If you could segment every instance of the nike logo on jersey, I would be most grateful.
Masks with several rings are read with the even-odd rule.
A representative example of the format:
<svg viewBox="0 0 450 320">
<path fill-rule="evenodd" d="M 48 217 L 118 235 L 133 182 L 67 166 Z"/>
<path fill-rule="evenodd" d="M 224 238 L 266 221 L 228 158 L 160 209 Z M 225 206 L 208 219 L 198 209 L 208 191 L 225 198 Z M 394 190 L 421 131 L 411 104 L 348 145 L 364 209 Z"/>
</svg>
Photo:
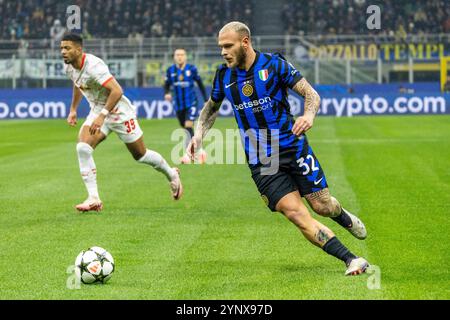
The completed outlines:
<svg viewBox="0 0 450 320">
<path fill-rule="evenodd" d="M 315 179 L 314 184 L 316 185 L 320 183 L 323 179 L 323 177 L 317 181 Z"/>
<path fill-rule="evenodd" d="M 228 88 L 236 83 L 237 82 L 233 82 L 233 83 L 225 85 L 225 88 Z"/>
</svg>

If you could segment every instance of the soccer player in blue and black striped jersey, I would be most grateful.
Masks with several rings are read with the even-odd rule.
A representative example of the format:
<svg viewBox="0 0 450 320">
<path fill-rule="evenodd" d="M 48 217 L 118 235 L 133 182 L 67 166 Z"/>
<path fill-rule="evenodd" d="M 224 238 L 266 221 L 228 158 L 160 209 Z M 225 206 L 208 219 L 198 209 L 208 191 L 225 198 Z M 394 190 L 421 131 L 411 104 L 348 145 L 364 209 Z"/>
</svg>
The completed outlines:
<svg viewBox="0 0 450 320">
<path fill-rule="evenodd" d="M 331 197 L 323 170 L 308 141 L 305 132 L 311 128 L 320 104 L 320 96 L 299 72 L 279 54 L 262 53 L 254 50 L 252 46 L 249 27 L 239 22 L 230 22 L 219 31 L 218 42 L 222 55 L 226 63 L 217 69 L 210 99 L 206 102 L 200 115 L 196 132 L 187 150 L 188 154 L 193 158 L 206 133 L 212 126 L 217 116 L 222 101 L 227 98 L 234 107 L 234 112 L 253 179 L 263 199 L 271 210 L 280 212 L 296 225 L 306 238 L 329 254 L 345 262 L 347 267 L 345 275 L 355 275 L 363 273 L 368 268 L 368 262 L 363 258 L 355 256 L 341 243 L 330 229 L 312 217 L 301 198 L 304 197 L 315 212 L 323 216 L 332 218 L 358 239 L 365 239 L 367 235 L 365 227 L 361 220 L 343 208 L 336 198 Z M 288 99 L 288 88 L 304 97 L 304 114 L 296 119 L 291 114 Z"/>
<path fill-rule="evenodd" d="M 180 124 L 186 131 L 186 146 L 194 135 L 193 128 L 194 121 L 197 115 L 198 107 L 198 103 L 197 96 L 195 92 L 195 82 L 196 82 L 205 101 L 207 100 L 206 92 L 200 76 L 195 65 L 187 64 L 187 59 L 186 50 L 182 48 L 179 48 L 174 51 L 174 64 L 167 68 L 164 86 L 165 96 L 165 100 L 172 101 Z M 181 163 L 187 163 L 191 161 L 186 155 L 181 159 Z M 201 162 L 205 161 L 206 154 L 202 151 Z M 173 86 L 174 98 L 173 100 L 169 89 Z"/>
</svg>

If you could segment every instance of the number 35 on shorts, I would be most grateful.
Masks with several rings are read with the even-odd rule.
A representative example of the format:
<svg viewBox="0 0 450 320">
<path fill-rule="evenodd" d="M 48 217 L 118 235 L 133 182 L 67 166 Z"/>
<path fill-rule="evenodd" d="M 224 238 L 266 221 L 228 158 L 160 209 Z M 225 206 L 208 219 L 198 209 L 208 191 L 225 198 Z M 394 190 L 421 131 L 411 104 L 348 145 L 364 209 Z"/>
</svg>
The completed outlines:
<svg viewBox="0 0 450 320">
<path fill-rule="evenodd" d="M 129 133 L 133 132 L 136 128 L 136 125 L 134 119 L 130 119 L 130 120 L 124 122 L 124 124 L 126 127 L 126 132 Z"/>
</svg>

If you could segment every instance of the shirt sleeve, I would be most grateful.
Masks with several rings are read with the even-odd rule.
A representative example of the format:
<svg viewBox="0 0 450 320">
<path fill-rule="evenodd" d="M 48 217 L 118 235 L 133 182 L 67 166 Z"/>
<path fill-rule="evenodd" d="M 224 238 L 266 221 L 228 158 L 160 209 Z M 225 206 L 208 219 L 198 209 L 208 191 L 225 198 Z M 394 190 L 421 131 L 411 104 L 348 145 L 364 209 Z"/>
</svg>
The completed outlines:
<svg viewBox="0 0 450 320">
<path fill-rule="evenodd" d="M 219 66 L 216 72 L 213 82 L 211 94 L 211 100 L 217 103 L 217 102 L 221 102 L 225 97 L 223 89 L 223 72 L 224 70 L 222 66 Z"/>
<path fill-rule="evenodd" d="M 170 69 L 169 67 L 166 71 L 166 73 L 164 81 L 164 86 L 163 86 L 165 94 L 169 94 L 170 92 L 171 80 L 170 73 Z"/>
<path fill-rule="evenodd" d="M 93 66 L 91 72 L 92 75 L 96 82 L 97 82 L 103 86 L 112 79 L 114 78 L 110 72 L 108 66 L 103 62 L 99 62 Z"/>
<path fill-rule="evenodd" d="M 192 70 L 193 80 L 196 81 L 201 81 L 201 79 L 198 72 L 197 68 L 194 66 L 192 66 L 191 72 Z"/>
<path fill-rule="evenodd" d="M 167 68 L 165 77 L 164 81 L 166 86 L 170 86 L 171 84 L 170 68 L 171 70 L 170 66 L 169 68 Z"/>
<path fill-rule="evenodd" d="M 275 64 L 275 69 L 281 81 L 284 86 L 292 89 L 298 81 L 300 81 L 303 77 L 301 73 L 290 63 L 284 59 L 278 56 L 275 60 L 276 66 Z"/>
</svg>

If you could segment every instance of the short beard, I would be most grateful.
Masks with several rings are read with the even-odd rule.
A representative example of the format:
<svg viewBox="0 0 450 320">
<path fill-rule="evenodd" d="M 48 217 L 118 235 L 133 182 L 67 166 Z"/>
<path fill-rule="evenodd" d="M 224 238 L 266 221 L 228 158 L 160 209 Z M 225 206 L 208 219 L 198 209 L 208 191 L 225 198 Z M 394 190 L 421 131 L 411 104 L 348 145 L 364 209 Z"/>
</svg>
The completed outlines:
<svg viewBox="0 0 450 320">
<path fill-rule="evenodd" d="M 245 68 L 245 64 L 247 55 L 242 45 L 241 45 L 236 55 L 236 65 L 237 67 L 242 69 Z"/>
</svg>

